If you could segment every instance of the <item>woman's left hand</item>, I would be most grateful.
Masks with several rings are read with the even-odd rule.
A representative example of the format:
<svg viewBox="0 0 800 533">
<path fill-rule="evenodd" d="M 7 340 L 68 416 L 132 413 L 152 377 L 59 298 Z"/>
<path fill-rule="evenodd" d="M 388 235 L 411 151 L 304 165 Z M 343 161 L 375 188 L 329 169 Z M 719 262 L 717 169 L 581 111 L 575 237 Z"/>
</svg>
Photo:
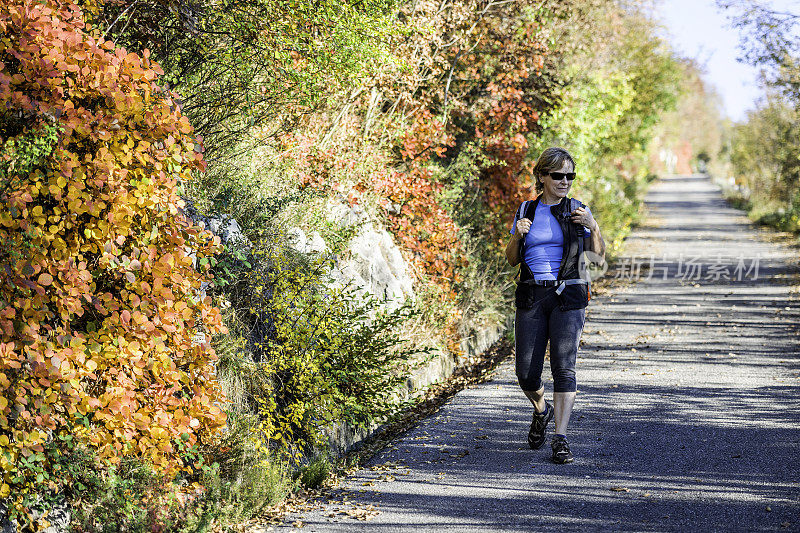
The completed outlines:
<svg viewBox="0 0 800 533">
<path fill-rule="evenodd" d="M 570 216 L 570 220 L 575 223 L 578 223 L 590 229 L 590 230 L 595 228 L 596 222 L 591 213 L 582 207 L 579 207 L 573 211 Z"/>
</svg>

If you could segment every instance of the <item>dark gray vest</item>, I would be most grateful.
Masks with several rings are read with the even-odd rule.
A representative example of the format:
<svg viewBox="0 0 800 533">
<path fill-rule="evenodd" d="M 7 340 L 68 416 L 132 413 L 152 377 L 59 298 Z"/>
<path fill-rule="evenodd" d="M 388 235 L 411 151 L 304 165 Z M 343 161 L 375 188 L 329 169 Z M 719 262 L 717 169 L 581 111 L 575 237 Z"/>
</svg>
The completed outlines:
<svg viewBox="0 0 800 533">
<path fill-rule="evenodd" d="M 579 207 L 586 207 L 580 201 L 566 197 L 557 204 L 550 207 L 551 213 L 559 224 L 564 236 L 564 241 L 561 261 L 557 277 L 558 280 L 573 279 L 580 278 L 579 267 L 579 260 L 584 251 L 583 242 L 585 235 L 584 227 L 578 223 L 574 223 L 569 219 L 570 213 Z M 582 308 L 588 306 L 588 292 L 589 288 L 587 284 L 566 285 L 560 296 L 562 310 Z M 529 280 L 533 280 L 533 276 L 528 265 L 524 262 L 524 237 L 520 242 L 519 254 L 520 258 L 520 285 Z M 527 218 L 533 222 L 541 195 L 534 200 L 529 201 L 521 218 Z"/>
</svg>

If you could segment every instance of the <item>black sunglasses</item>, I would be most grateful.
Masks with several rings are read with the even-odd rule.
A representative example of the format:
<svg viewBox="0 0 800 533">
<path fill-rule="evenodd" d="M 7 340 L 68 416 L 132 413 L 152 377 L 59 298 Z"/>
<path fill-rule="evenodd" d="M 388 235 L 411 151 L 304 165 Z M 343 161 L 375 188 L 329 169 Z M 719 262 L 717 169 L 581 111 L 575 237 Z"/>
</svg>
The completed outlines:
<svg viewBox="0 0 800 533">
<path fill-rule="evenodd" d="M 576 173 L 574 172 L 567 173 L 557 172 L 549 172 L 548 175 L 555 181 L 561 181 L 565 176 L 568 181 L 571 181 L 575 179 Z"/>
</svg>

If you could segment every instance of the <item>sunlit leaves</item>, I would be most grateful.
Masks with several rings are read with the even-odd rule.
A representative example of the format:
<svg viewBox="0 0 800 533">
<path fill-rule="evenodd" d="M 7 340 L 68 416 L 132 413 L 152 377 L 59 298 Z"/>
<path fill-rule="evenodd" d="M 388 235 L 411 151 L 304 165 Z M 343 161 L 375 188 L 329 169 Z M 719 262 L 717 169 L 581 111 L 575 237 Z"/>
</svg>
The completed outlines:
<svg viewBox="0 0 800 533">
<path fill-rule="evenodd" d="M 4 38 L 0 42 L 0 196 L 0 344 L 0 455 L 4 463 L 3 482 L 10 487 L 18 510 L 59 460 L 60 452 L 51 439 L 55 431 L 72 433 L 110 464 L 129 453 L 146 458 L 159 470 L 172 473 L 183 466 L 173 443 L 184 432 L 192 444 L 212 437 L 224 422 L 219 387 L 212 375 L 215 355 L 209 344 L 192 340 L 197 330 L 212 335 L 222 330 L 219 313 L 200 292 L 201 275 L 192 268 L 193 259 L 212 255 L 218 242 L 183 216 L 176 185 L 204 167 L 197 140 L 171 95 L 152 84 L 161 70 L 155 63 L 85 34 L 81 12 L 76 6 L 55 0 L 35 4 L 19 0 L 8 2 L 0 15 Z"/>
<path fill-rule="evenodd" d="M 257 344 L 254 371 L 267 385 L 254 393 L 260 420 L 258 431 L 261 441 L 273 451 L 298 458 L 311 448 L 325 443 L 326 431 L 333 423 L 344 422 L 361 428 L 375 421 L 382 421 L 403 406 L 393 397 L 412 369 L 422 361 L 418 355 L 427 351 L 413 346 L 405 346 L 397 334 L 404 321 L 415 313 L 407 305 L 391 312 L 383 310 L 374 298 L 366 299 L 349 289 L 336 289 L 326 285 L 328 272 L 332 265 L 329 258 L 314 258 L 307 263 L 274 243 L 264 242 L 258 245 L 254 268 L 245 273 L 247 293 L 242 300 L 250 306 L 248 318 L 261 337 Z"/>
<path fill-rule="evenodd" d="M 390 12 L 394 0 L 343 1 L 327 0 L 312 2 L 289 0 L 217 0 L 205 2 L 187 1 L 179 8 L 158 0 L 104 0 L 96 3 L 100 8 L 92 18 L 92 29 L 96 35 L 106 30 L 115 41 L 137 52 L 148 48 L 167 71 L 163 79 L 181 93 L 186 113 L 197 130 L 209 140 L 208 149 L 217 156 L 234 146 L 251 128 L 286 119 L 285 129 L 290 129 L 294 119 L 323 103 L 329 89 L 346 87 L 365 76 L 386 51 L 382 43 L 392 31 Z"/>
</svg>

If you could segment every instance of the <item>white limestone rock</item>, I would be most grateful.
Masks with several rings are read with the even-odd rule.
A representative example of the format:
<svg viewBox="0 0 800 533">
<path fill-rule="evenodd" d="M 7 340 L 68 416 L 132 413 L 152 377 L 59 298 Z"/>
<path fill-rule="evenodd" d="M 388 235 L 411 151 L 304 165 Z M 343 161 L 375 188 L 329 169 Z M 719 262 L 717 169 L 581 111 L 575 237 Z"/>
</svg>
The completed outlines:
<svg viewBox="0 0 800 533">
<path fill-rule="evenodd" d="M 322 253 L 328 250 L 327 246 L 323 238 L 317 231 L 312 231 L 308 237 L 307 244 L 306 248 L 308 253 Z"/>
<path fill-rule="evenodd" d="M 227 215 L 213 215 L 204 219 L 208 229 L 220 237 L 222 243 L 249 246 L 249 240 L 245 237 L 237 220 Z"/>
<path fill-rule="evenodd" d="M 331 222 L 336 222 L 340 227 L 344 227 L 356 224 L 369 222 L 369 215 L 365 212 L 361 206 L 357 205 L 353 207 L 349 207 L 346 205 L 332 200 L 328 202 L 326 207 L 327 219 Z"/>
<path fill-rule="evenodd" d="M 398 308 L 407 298 L 413 298 L 414 294 L 412 278 L 398 246 L 394 242 L 392 236 L 385 230 L 376 226 L 360 205 L 351 207 L 331 200 L 327 206 L 328 219 L 342 227 L 357 225 L 361 226 L 355 237 L 349 243 L 345 257 L 331 275 L 340 286 L 349 283 L 359 289 L 382 299 L 387 297 L 387 308 L 392 309 Z"/>
<path fill-rule="evenodd" d="M 307 238 L 305 232 L 301 228 L 297 227 L 291 227 L 287 233 L 288 243 L 290 247 L 299 252 L 303 253 L 307 253 Z"/>
<path fill-rule="evenodd" d="M 393 308 L 400 305 L 408 297 L 413 296 L 412 282 L 405 263 L 399 251 L 388 232 L 382 229 L 376 229 L 370 225 L 364 227 L 350 243 L 351 261 L 354 268 L 365 282 L 365 288 L 371 293 L 381 298 L 385 297 L 393 302 L 388 307 Z"/>
</svg>

